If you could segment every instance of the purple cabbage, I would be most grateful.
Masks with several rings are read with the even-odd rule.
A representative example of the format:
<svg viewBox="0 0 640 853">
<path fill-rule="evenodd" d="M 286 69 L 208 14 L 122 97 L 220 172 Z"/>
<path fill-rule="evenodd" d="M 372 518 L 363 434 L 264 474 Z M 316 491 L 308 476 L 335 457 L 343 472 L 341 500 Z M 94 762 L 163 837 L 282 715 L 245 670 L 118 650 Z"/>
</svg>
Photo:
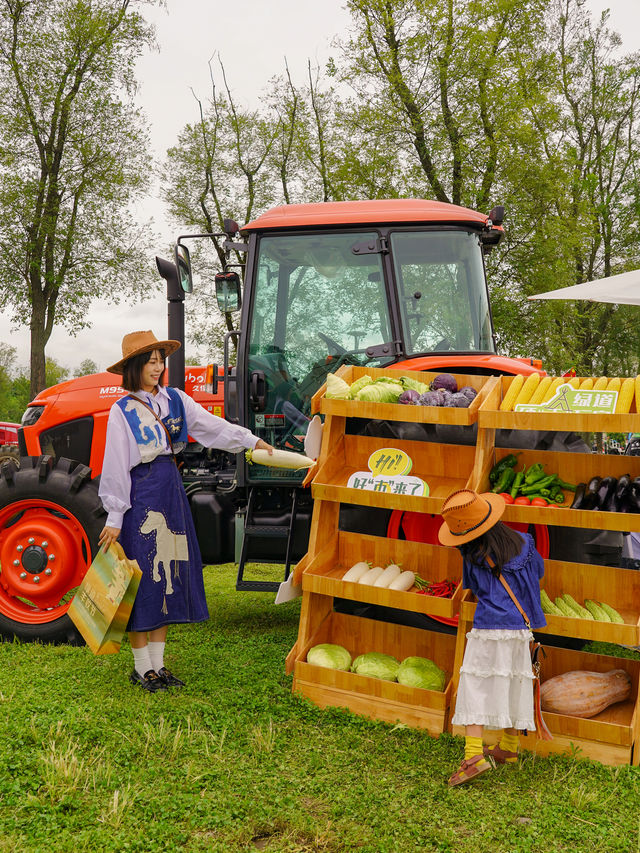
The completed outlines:
<svg viewBox="0 0 640 853">
<path fill-rule="evenodd" d="M 457 383 L 454 377 L 448 373 L 443 373 L 436 376 L 432 382 L 430 388 L 434 391 L 442 389 L 452 393 L 454 393 L 458 391 Z"/>
<path fill-rule="evenodd" d="M 464 393 L 458 392 L 451 396 L 451 401 L 450 405 L 461 408 L 466 408 L 470 405 L 470 401 Z"/>
<path fill-rule="evenodd" d="M 397 402 L 401 404 L 414 405 L 419 405 L 420 395 L 416 390 L 411 389 L 406 389 L 400 396 Z"/>
<path fill-rule="evenodd" d="M 441 395 L 437 392 L 432 391 L 428 391 L 420 396 L 419 401 L 419 405 L 426 406 L 442 406 Z"/>
<path fill-rule="evenodd" d="M 471 403 L 477 395 L 476 391 L 473 387 L 469 386 L 464 386 L 463 388 L 459 389 L 459 393 L 464 394 L 468 399 Z"/>
<path fill-rule="evenodd" d="M 436 393 L 440 399 L 440 405 L 446 407 L 452 407 L 456 405 L 452 402 L 453 394 L 447 390 L 443 389 L 439 389 Z"/>
</svg>

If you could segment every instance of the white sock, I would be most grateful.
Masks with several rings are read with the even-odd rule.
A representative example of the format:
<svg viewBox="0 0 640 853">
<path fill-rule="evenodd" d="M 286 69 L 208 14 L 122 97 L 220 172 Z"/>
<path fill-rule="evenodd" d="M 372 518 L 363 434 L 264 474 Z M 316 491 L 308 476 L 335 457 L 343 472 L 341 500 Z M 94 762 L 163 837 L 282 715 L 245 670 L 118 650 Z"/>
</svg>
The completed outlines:
<svg viewBox="0 0 640 853">
<path fill-rule="evenodd" d="M 140 648 L 132 648 L 132 651 L 134 659 L 134 667 L 138 674 L 142 677 L 150 670 L 154 669 L 149 651 L 149 646 L 146 645 Z"/>
<path fill-rule="evenodd" d="M 165 646 L 165 642 L 153 642 L 149 641 L 147 646 L 151 660 L 152 667 L 157 673 L 164 665 L 163 658 Z"/>
</svg>

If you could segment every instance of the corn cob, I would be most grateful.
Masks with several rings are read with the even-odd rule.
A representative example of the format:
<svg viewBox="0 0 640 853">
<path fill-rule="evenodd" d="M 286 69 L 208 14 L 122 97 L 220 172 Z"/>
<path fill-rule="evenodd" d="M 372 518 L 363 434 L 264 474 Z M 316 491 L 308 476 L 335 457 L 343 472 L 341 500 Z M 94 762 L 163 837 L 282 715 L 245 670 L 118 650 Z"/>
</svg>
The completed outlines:
<svg viewBox="0 0 640 853">
<path fill-rule="evenodd" d="M 610 618 L 606 612 L 597 601 L 590 599 L 585 599 L 585 606 L 593 616 L 596 621 L 611 622 Z"/>
<path fill-rule="evenodd" d="M 561 596 L 555 597 L 555 604 L 564 616 L 572 618 L 579 618 L 577 614 L 564 600 Z"/>
<path fill-rule="evenodd" d="M 543 402 L 547 402 L 553 397 L 557 390 L 560 385 L 565 381 L 563 377 L 554 378 L 545 395 Z"/>
<path fill-rule="evenodd" d="M 580 381 L 578 377 L 572 377 L 567 380 L 568 384 L 572 386 L 574 389 L 578 389 L 580 384 Z"/>
<path fill-rule="evenodd" d="M 594 386 L 594 379 L 590 377 L 583 380 L 579 387 L 580 390 L 592 390 Z"/>
<path fill-rule="evenodd" d="M 540 374 L 534 373 L 528 376 L 521 389 L 514 404 L 514 407 L 521 404 L 523 405 L 529 403 L 540 382 Z"/>
<path fill-rule="evenodd" d="M 586 608 L 582 606 L 570 595 L 565 593 L 562 597 L 568 606 L 575 611 L 579 619 L 580 618 L 594 620 L 594 616 Z"/>
<path fill-rule="evenodd" d="M 541 606 L 544 613 L 548 615 L 553 615 L 562 616 L 563 614 L 561 610 L 552 602 L 545 590 L 541 590 L 540 594 Z"/>
<path fill-rule="evenodd" d="M 600 390 L 605 390 L 609 381 L 608 378 L 603 376 L 603 377 L 598 378 L 595 382 L 593 386 L 593 390 L 599 391 Z"/>
<path fill-rule="evenodd" d="M 630 410 L 634 395 L 635 387 L 635 380 L 632 378 L 626 378 L 622 383 L 616 406 L 615 413 L 618 414 L 620 413 L 627 414 Z"/>
<path fill-rule="evenodd" d="M 635 402 L 636 412 L 640 414 L 640 375 L 637 375 L 635 381 Z"/>
<path fill-rule="evenodd" d="M 620 624 L 624 624 L 624 621 L 620 614 L 612 607 L 608 604 L 604 602 L 600 602 L 600 605 L 604 611 L 609 617 L 612 622 Z"/>
<path fill-rule="evenodd" d="M 543 401 L 547 390 L 552 382 L 552 377 L 548 376 L 544 376 L 541 380 L 534 392 L 529 402 L 532 404 L 538 404 Z"/>
<path fill-rule="evenodd" d="M 504 398 L 500 406 L 500 411 L 513 411 L 513 406 L 518 395 L 524 384 L 525 380 L 523 374 L 519 374 L 514 377 Z"/>
<path fill-rule="evenodd" d="M 608 391 L 613 391 L 620 392 L 621 382 L 620 378 L 611 378 L 609 381 L 605 390 Z"/>
</svg>

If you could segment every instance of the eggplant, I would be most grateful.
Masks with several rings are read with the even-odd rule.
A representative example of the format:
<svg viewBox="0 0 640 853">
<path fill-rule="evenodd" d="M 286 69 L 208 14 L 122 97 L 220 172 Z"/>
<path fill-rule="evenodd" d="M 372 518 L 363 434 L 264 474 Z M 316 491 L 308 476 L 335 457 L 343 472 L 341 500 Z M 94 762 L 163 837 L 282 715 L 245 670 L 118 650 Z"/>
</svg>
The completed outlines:
<svg viewBox="0 0 640 853">
<path fill-rule="evenodd" d="M 636 513 L 640 512 L 640 478 L 637 478 L 630 484 L 628 496 L 628 501 L 631 507 L 630 511 Z"/>
<path fill-rule="evenodd" d="M 630 501 L 630 490 L 631 480 L 629 474 L 626 474 L 618 479 L 618 481 L 612 503 L 614 507 L 613 511 L 620 512 L 633 512 Z"/>
<path fill-rule="evenodd" d="M 573 502 L 572 503 L 570 508 L 575 509 L 581 509 L 584 507 L 582 506 L 584 499 L 586 487 L 585 482 L 577 484 Z"/>
<path fill-rule="evenodd" d="M 601 480 L 598 490 L 598 506 L 601 510 L 610 511 L 615 511 L 615 509 L 610 505 L 615 499 L 617 483 L 617 478 L 609 476 Z"/>
<path fill-rule="evenodd" d="M 597 476 L 592 478 L 586 486 L 583 501 L 580 508 L 586 510 L 599 509 L 599 501 L 598 492 L 601 482 L 601 478 Z"/>
</svg>

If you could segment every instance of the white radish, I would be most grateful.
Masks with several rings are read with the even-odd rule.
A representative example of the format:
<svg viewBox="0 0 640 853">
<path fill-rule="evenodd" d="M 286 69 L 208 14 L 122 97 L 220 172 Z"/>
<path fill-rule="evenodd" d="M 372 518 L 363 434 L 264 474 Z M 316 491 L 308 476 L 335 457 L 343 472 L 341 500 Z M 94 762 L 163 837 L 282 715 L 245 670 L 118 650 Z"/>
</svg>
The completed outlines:
<svg viewBox="0 0 640 853">
<path fill-rule="evenodd" d="M 357 582 L 370 570 L 371 566 L 368 562 L 360 561 L 355 564 L 346 572 L 342 578 L 343 581 L 352 582 Z"/>
<path fill-rule="evenodd" d="M 278 449 L 274 449 L 272 454 L 263 449 L 247 450 L 245 455 L 248 463 L 254 463 L 275 468 L 283 468 L 295 470 L 309 468 L 314 464 L 314 460 L 302 454 Z"/>
<path fill-rule="evenodd" d="M 407 591 L 414 585 L 415 579 L 415 574 L 410 571 L 404 571 L 393 581 L 388 588 L 392 590 Z"/>
<path fill-rule="evenodd" d="M 392 564 L 385 568 L 381 575 L 377 579 L 374 584 L 374 586 L 382 588 L 388 588 L 391 583 L 401 574 L 401 570 L 399 566 Z"/>
<path fill-rule="evenodd" d="M 368 585 L 372 586 L 384 570 L 382 567 L 378 566 L 369 570 L 366 574 L 362 576 L 358 582 L 359 584 Z"/>
</svg>

